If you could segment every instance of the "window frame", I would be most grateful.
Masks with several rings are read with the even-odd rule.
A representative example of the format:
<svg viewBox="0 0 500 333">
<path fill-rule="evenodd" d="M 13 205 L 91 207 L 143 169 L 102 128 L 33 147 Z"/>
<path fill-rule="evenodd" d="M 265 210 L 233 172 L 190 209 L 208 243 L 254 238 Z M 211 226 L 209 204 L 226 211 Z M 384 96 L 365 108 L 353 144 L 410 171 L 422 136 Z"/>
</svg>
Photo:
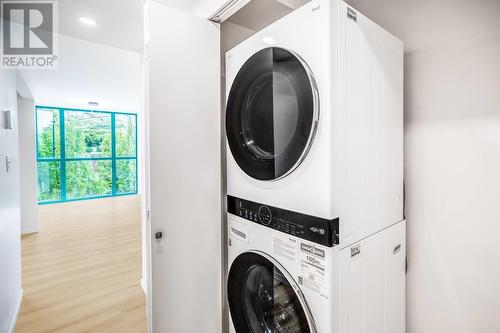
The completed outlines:
<svg viewBox="0 0 500 333">
<path fill-rule="evenodd" d="M 60 189 L 59 200 L 46 200 L 40 201 L 38 198 L 38 185 L 37 188 L 37 201 L 39 205 L 104 198 L 132 195 L 136 195 L 138 191 L 138 129 L 137 114 L 135 113 L 104 111 L 100 110 L 92 110 L 36 105 L 35 110 L 36 151 L 37 172 L 38 174 L 39 163 L 59 162 L 60 172 Z M 111 116 L 111 157 L 76 157 L 66 158 L 65 125 L 65 111 L 108 114 Z M 110 194 L 92 196 L 77 198 L 67 198 L 67 191 L 66 162 L 77 162 L 79 161 L 111 161 L 111 179 L 112 185 Z M 58 157 L 39 157 L 39 151 L 38 114 L 39 110 L 50 110 L 57 111 L 59 115 L 59 148 L 60 152 Z M 135 122 L 135 143 L 134 156 L 117 156 L 116 147 L 116 115 L 121 115 L 132 116 Z M 117 161 L 135 161 L 135 189 L 133 192 L 119 193 L 117 183 L 118 183 L 117 174 Z M 37 184 L 40 181 L 37 175 Z M 56 150 L 55 145 L 52 149 Z"/>
</svg>

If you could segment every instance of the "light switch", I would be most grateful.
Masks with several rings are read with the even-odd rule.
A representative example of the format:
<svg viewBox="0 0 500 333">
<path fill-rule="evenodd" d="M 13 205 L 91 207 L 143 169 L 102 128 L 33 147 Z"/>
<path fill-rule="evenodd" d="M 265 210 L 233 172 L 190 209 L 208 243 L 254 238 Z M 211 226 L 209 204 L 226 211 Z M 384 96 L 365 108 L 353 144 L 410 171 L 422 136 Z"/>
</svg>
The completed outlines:
<svg viewBox="0 0 500 333">
<path fill-rule="evenodd" d="M 5 159 L 6 167 L 6 172 L 9 173 L 12 168 L 12 163 L 13 163 L 11 158 L 10 155 L 6 155 Z"/>
<path fill-rule="evenodd" d="M 5 110 L 7 111 L 2 111 L 2 119 L 3 123 L 1 127 L 1 128 L 8 129 L 12 129 L 12 122 L 11 115 L 11 111 Z"/>
</svg>

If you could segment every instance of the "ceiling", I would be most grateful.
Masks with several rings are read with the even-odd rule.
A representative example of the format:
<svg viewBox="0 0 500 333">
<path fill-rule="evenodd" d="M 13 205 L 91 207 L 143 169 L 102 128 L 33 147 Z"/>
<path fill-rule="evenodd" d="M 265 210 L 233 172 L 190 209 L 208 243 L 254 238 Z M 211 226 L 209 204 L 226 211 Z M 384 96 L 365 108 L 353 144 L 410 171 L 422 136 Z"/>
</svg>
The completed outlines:
<svg viewBox="0 0 500 333">
<path fill-rule="evenodd" d="M 110 46 L 136 52 L 142 52 L 143 48 L 143 4 L 144 0 L 59 0 L 59 33 L 80 39 Z M 97 26 L 92 27 L 81 24 L 77 19 L 82 16 L 89 17 L 98 22 Z"/>
<path fill-rule="evenodd" d="M 190 12 L 194 12 L 200 5 L 201 2 L 207 0 L 154 0 L 155 2 L 162 3 L 171 7 Z"/>
<path fill-rule="evenodd" d="M 137 112 L 141 110 L 142 75 L 141 54 L 143 50 L 143 0 L 59 0 L 59 56 L 58 67 L 53 70 L 25 70 L 20 72 L 37 104 L 88 109 L 88 101 L 99 101 L 99 108 L 104 110 Z M 78 21 L 81 16 L 92 18 L 97 22 L 97 26 L 86 26 Z"/>
</svg>

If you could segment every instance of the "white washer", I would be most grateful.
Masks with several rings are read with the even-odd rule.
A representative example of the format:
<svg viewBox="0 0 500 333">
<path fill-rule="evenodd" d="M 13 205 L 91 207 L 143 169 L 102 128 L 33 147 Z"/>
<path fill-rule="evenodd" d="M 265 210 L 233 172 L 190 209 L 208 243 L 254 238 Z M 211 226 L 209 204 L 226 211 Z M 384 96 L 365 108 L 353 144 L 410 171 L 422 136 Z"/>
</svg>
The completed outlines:
<svg viewBox="0 0 500 333">
<path fill-rule="evenodd" d="M 227 106 L 226 110 L 227 156 L 227 187 L 228 195 L 310 215 L 337 223 L 340 242 L 349 245 L 403 219 L 403 43 L 343 2 L 336 0 L 313 0 L 254 35 L 226 53 Z"/>
<path fill-rule="evenodd" d="M 313 241 L 284 233 L 230 214 L 228 219 L 229 233 L 228 262 L 229 266 L 227 289 L 230 312 L 230 333 L 245 333 L 405 333 L 405 221 L 400 222 L 344 249 L 324 246 Z M 291 214 L 287 217 L 293 221 L 301 216 Z M 240 210 L 252 205 L 243 201 Z"/>
</svg>

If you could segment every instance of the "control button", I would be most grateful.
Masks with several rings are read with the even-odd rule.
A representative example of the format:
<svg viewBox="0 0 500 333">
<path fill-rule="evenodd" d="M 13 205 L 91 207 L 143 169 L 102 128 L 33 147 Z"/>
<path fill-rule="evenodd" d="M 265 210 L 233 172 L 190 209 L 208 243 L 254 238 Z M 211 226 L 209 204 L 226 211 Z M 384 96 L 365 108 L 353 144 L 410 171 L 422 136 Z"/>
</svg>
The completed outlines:
<svg viewBox="0 0 500 333">
<path fill-rule="evenodd" d="M 265 225 L 269 225 L 271 223 L 272 219 L 272 214 L 269 208 L 265 206 L 261 206 L 259 209 L 258 214 L 259 219 L 261 223 Z"/>
</svg>

